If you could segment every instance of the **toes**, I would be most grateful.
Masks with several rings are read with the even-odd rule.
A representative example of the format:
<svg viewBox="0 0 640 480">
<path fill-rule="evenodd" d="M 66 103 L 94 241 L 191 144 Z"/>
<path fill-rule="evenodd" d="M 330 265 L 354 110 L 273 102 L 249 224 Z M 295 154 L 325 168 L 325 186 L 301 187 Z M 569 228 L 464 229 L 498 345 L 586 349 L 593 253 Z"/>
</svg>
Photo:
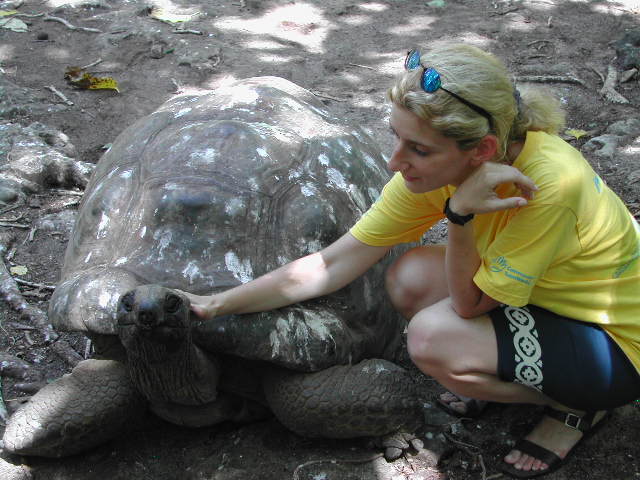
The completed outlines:
<svg viewBox="0 0 640 480">
<path fill-rule="evenodd" d="M 441 394 L 439 397 L 441 401 L 448 403 L 459 401 L 458 397 L 452 393 L 447 391 L 447 392 Z"/>
<path fill-rule="evenodd" d="M 519 450 L 512 450 L 504 457 L 504 461 L 509 464 L 515 464 L 520 458 L 522 454 Z"/>
</svg>

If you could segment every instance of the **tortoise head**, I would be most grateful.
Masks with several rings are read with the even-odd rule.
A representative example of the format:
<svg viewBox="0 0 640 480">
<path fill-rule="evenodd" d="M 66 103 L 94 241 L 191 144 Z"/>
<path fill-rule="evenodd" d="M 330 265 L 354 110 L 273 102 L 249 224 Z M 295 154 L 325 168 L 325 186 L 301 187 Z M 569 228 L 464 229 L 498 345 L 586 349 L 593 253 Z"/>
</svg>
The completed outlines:
<svg viewBox="0 0 640 480">
<path fill-rule="evenodd" d="M 161 356 L 172 353 L 181 348 L 185 347 L 185 342 L 190 342 L 189 327 L 190 303 L 188 299 L 176 291 L 157 285 L 142 285 L 123 294 L 118 302 L 117 315 L 118 336 L 129 354 L 141 354 L 154 356 L 154 351 Z"/>
</svg>

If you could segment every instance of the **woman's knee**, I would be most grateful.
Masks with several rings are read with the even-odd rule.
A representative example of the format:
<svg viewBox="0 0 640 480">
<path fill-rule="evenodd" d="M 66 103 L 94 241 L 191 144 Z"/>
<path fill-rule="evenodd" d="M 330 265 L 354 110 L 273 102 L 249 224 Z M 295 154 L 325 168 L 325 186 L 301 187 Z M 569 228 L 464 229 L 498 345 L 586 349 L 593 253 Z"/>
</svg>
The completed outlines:
<svg viewBox="0 0 640 480">
<path fill-rule="evenodd" d="M 448 295 L 444 270 L 444 246 L 431 246 L 427 247 L 417 247 L 410 250 L 405 253 L 393 263 L 386 273 L 386 288 L 389 296 L 396 309 L 407 318 L 411 318 L 418 311 L 434 303 Z"/>
<path fill-rule="evenodd" d="M 444 331 L 438 324 L 439 322 L 437 316 L 428 308 L 422 310 L 412 318 L 408 326 L 407 335 L 407 347 L 409 355 L 412 361 L 417 367 L 426 372 L 441 368 L 446 360 L 440 355 L 442 342 L 450 342 L 451 338 L 446 338 Z"/>
</svg>

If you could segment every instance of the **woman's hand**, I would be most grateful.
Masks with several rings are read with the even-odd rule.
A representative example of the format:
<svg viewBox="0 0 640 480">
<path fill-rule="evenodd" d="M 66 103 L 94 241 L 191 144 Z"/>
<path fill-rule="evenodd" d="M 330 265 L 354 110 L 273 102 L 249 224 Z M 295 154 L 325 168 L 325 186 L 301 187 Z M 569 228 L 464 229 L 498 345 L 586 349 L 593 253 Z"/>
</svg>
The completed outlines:
<svg viewBox="0 0 640 480">
<path fill-rule="evenodd" d="M 199 317 L 205 319 L 210 319 L 216 316 L 217 312 L 215 297 L 215 295 L 205 296 L 196 295 L 176 289 L 180 293 L 185 296 L 190 300 L 190 309 Z"/>
<path fill-rule="evenodd" d="M 534 193 L 538 188 L 531 179 L 520 172 L 517 168 L 510 166 L 493 162 L 485 162 L 479 167 L 458 187 L 449 204 L 451 210 L 459 215 L 478 214 L 525 206 L 528 200 L 532 199 Z M 499 198 L 494 189 L 502 183 L 514 183 L 520 190 L 523 196 L 519 197 Z"/>
</svg>

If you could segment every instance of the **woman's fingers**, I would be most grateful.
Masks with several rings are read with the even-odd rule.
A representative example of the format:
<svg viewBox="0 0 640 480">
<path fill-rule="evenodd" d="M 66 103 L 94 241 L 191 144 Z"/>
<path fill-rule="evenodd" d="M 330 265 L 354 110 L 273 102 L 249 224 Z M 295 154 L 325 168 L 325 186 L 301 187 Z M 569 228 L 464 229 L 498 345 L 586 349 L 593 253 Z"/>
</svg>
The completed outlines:
<svg viewBox="0 0 640 480">
<path fill-rule="evenodd" d="M 215 316 L 214 312 L 210 311 L 209 307 L 210 303 L 210 297 L 197 295 L 187 292 L 176 289 L 176 291 L 182 294 L 188 298 L 190 302 L 190 309 L 199 317 L 207 319 Z"/>
</svg>

